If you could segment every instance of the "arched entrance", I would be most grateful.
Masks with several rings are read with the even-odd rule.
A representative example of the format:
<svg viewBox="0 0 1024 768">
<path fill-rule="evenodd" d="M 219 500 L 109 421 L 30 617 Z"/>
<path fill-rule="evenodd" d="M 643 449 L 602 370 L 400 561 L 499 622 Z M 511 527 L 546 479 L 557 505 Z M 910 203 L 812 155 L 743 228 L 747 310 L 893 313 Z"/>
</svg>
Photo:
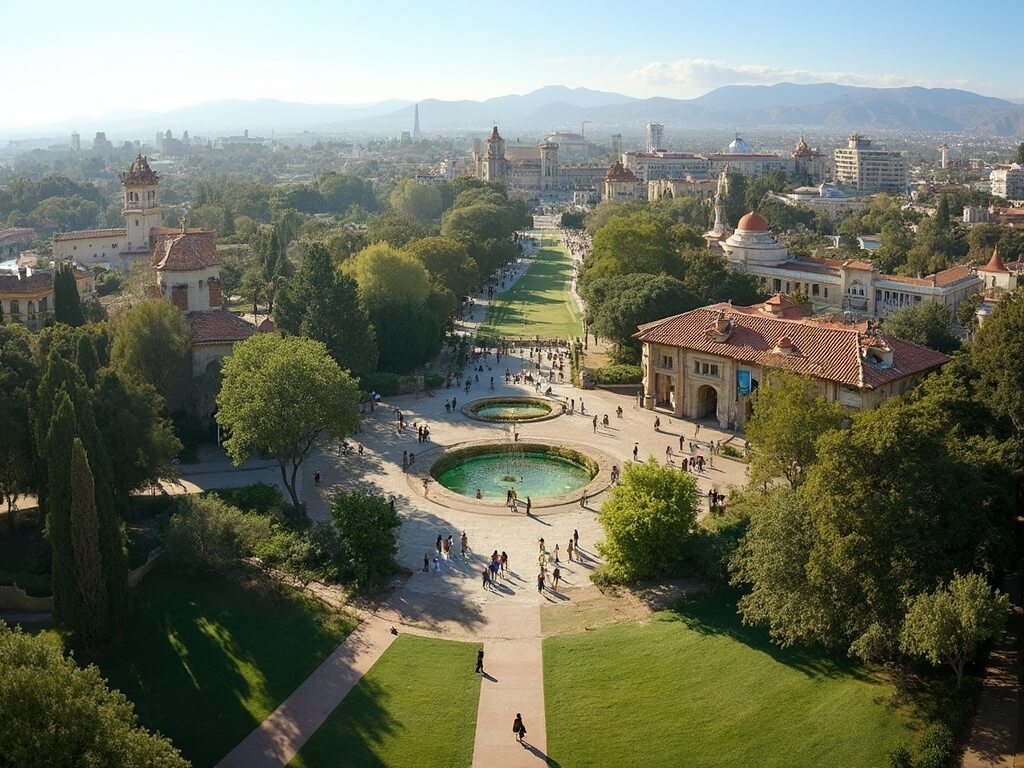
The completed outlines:
<svg viewBox="0 0 1024 768">
<path fill-rule="evenodd" d="M 712 387 L 708 385 L 702 385 L 697 392 L 697 410 L 695 415 L 697 419 L 713 418 L 717 418 L 718 396 L 717 391 Z"/>
</svg>

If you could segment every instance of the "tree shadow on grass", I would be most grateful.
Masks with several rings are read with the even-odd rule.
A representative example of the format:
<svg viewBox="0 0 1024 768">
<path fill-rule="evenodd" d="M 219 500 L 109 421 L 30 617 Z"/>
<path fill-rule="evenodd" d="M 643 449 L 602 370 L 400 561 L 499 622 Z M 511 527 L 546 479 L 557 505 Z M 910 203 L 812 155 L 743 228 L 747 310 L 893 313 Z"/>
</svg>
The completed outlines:
<svg viewBox="0 0 1024 768">
<path fill-rule="evenodd" d="M 797 670 L 810 677 L 840 678 L 849 677 L 861 680 L 873 680 L 872 674 L 853 659 L 816 646 L 782 648 L 772 642 L 767 631 L 762 628 L 745 625 L 737 609 L 738 592 L 730 590 L 724 590 L 692 601 L 680 601 L 670 610 L 659 615 L 662 620 L 679 621 L 694 631 L 706 635 L 723 635 L 770 656 L 775 661 Z"/>
</svg>

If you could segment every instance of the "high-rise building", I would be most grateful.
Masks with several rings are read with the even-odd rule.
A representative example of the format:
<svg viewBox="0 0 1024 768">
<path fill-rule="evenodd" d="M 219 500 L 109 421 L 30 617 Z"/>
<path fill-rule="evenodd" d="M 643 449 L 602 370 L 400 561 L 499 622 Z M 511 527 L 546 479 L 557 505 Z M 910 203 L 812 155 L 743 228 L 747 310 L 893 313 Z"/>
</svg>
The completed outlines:
<svg viewBox="0 0 1024 768">
<path fill-rule="evenodd" d="M 646 151 L 650 153 L 664 148 L 663 136 L 664 128 L 662 124 L 654 123 L 648 123 L 646 127 Z"/>
<path fill-rule="evenodd" d="M 419 141 L 421 138 L 421 132 L 419 120 L 418 105 L 417 103 L 414 107 L 414 124 L 412 132 L 412 141 Z"/>
<path fill-rule="evenodd" d="M 622 136 L 619 132 L 611 136 L 612 155 L 616 159 L 620 159 L 622 152 Z"/>
<path fill-rule="evenodd" d="M 77 131 L 73 131 L 71 135 L 71 142 L 70 140 L 71 151 L 76 152 L 80 151 L 81 148 L 80 135 Z"/>
<path fill-rule="evenodd" d="M 1024 200 L 1024 167 L 1015 163 L 1008 166 L 998 167 L 991 172 L 990 176 L 991 194 L 1012 201 Z"/>
<path fill-rule="evenodd" d="M 113 148 L 112 142 L 108 140 L 104 132 L 97 132 L 93 141 L 93 150 L 98 152 L 111 151 Z"/>
<path fill-rule="evenodd" d="M 908 164 L 902 153 L 873 147 L 871 140 L 857 134 L 850 135 L 847 148 L 837 148 L 834 153 L 835 163 L 835 179 L 838 184 L 855 188 L 859 193 L 880 193 L 905 194 L 908 183 Z"/>
</svg>

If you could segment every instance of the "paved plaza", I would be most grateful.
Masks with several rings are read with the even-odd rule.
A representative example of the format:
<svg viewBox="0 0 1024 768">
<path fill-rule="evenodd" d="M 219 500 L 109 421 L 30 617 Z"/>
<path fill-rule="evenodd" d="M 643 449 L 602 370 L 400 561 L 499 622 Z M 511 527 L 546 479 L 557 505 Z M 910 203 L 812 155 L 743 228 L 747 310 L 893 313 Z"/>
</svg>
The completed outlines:
<svg viewBox="0 0 1024 768">
<path fill-rule="evenodd" d="M 379 629 L 385 625 L 403 632 L 484 643 L 486 676 L 482 678 L 473 765 L 544 766 L 546 747 L 540 606 L 570 603 L 600 562 L 595 546 L 603 534 L 595 516 L 608 492 L 589 498 L 584 509 L 576 500 L 554 507 L 534 506 L 533 514 L 466 501 L 456 504 L 440 503 L 402 468 L 403 450 L 435 459 L 447 446 L 481 440 L 508 441 L 506 426 L 475 421 L 461 413 L 461 406 L 480 398 L 499 396 L 538 396 L 531 385 L 506 384 L 504 374 L 535 369 L 535 362 L 525 351 L 496 361 L 493 353 L 479 360 L 468 395 L 462 388 L 441 389 L 429 395 L 390 397 L 364 416 L 360 432 L 349 441 L 362 444 L 365 452 L 343 452 L 335 445 L 324 447 L 303 465 L 303 496 L 313 520 L 327 519 L 330 496 L 337 490 L 367 489 L 393 497 L 403 518 L 397 560 L 412 573 L 371 610 L 374 631 L 357 633 L 345 644 L 361 647 L 338 652 L 221 764 L 240 765 L 239 756 L 260 765 L 282 765 L 304 743 L 365 670 L 361 665 L 341 674 L 338 660 L 377 658 L 394 636 Z M 655 414 L 640 407 L 635 396 L 554 384 L 551 398 L 575 403 L 574 414 L 518 426 L 519 441 L 553 441 L 605 454 L 621 467 L 632 461 L 634 445 L 639 459 L 666 462 L 666 448 L 671 446 L 673 466 L 680 467 L 680 437 L 688 456 L 697 425 L 661 415 L 660 431 L 654 429 Z M 697 478 L 702 493 L 744 484 L 745 465 L 721 456 Z M 555 544 L 560 545 L 562 582 L 558 590 L 537 591 L 539 539 L 546 540 L 549 583 Z M 482 573 L 494 550 L 509 554 L 509 574 L 488 589 L 482 585 Z M 457 330 L 472 335 L 487 312 L 487 300 L 477 295 L 474 309 Z M 733 436 L 702 424 L 696 451 L 708 456 L 707 441 L 728 440 Z M 517 711 L 522 713 L 528 729 L 526 746 L 514 743 L 510 725 Z M 437 535 L 454 537 L 452 557 L 434 557 Z M 577 530 L 583 559 L 568 563 L 565 547 Z M 426 445 L 417 441 L 417 425 L 428 425 L 431 439 Z M 469 541 L 468 557 L 461 557 L 459 543 L 464 531 Z M 459 407 L 447 413 L 444 404 L 454 396 Z M 401 410 L 406 428 L 400 429 L 395 409 Z M 530 265 L 527 258 L 518 266 L 519 275 Z M 317 469 L 322 476 L 319 487 L 312 482 Z M 607 413 L 609 427 L 599 425 Z M 424 554 L 431 564 L 423 572 Z M 254 476 L 271 472 L 253 469 Z"/>
</svg>

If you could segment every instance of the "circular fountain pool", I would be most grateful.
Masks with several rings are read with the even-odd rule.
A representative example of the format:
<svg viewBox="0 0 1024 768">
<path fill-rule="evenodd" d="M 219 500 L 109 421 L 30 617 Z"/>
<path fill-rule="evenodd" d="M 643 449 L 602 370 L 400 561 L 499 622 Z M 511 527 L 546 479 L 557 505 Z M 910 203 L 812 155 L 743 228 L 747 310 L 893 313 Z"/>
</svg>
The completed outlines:
<svg viewBox="0 0 1024 768">
<path fill-rule="evenodd" d="M 570 494 L 589 485 L 597 472 L 597 462 L 574 450 L 539 444 L 517 444 L 513 446 L 497 444 L 480 446 L 454 451 L 446 455 L 431 468 L 431 476 L 449 491 L 474 499 L 478 488 L 481 492 L 481 498 L 488 501 L 504 501 L 509 489 L 514 489 L 521 502 L 524 498 L 540 499 Z"/>
<path fill-rule="evenodd" d="M 562 404 L 554 401 L 528 397 L 497 397 L 482 399 L 469 403 L 462 409 L 464 414 L 477 420 L 500 423 L 541 421 L 561 415 L 564 409 Z"/>
</svg>

